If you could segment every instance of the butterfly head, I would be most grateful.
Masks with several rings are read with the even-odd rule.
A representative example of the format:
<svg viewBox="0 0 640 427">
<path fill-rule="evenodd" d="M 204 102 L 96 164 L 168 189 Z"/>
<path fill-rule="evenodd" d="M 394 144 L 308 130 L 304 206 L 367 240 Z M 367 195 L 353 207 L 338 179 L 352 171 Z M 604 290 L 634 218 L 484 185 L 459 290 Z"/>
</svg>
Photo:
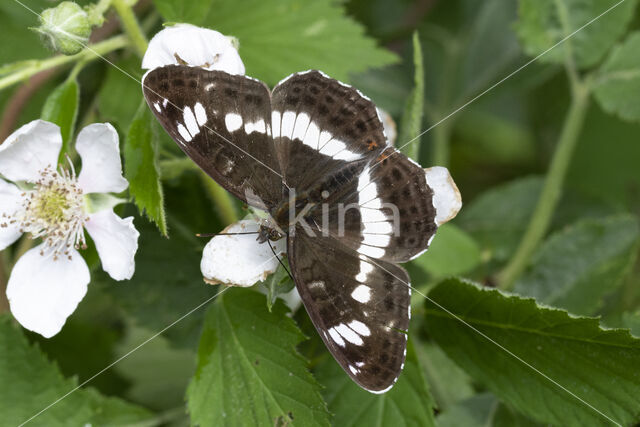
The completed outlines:
<svg viewBox="0 0 640 427">
<path fill-rule="evenodd" d="M 277 241 L 281 239 L 285 236 L 281 231 L 267 223 L 261 223 L 258 233 L 257 241 L 260 243 L 264 243 L 269 240 L 272 241 Z"/>
</svg>

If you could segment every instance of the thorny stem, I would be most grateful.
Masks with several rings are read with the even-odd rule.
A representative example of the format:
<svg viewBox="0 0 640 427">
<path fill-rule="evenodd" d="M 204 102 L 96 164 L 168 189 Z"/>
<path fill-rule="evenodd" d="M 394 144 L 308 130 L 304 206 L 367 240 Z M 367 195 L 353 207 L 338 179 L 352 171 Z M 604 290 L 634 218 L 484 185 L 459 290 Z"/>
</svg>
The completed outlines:
<svg viewBox="0 0 640 427">
<path fill-rule="evenodd" d="M 504 290 L 510 290 L 529 263 L 534 252 L 547 232 L 555 210 L 560 199 L 565 178 L 576 144 L 584 123 L 585 116 L 589 103 L 590 89 L 588 84 L 574 84 L 572 101 L 564 123 L 563 128 L 548 171 L 541 194 L 526 231 L 522 238 L 516 251 L 509 262 L 498 275 L 498 283 L 500 288 Z"/>
<path fill-rule="evenodd" d="M 25 61 L 25 65 L 18 70 L 5 76 L 0 78 L 0 90 L 4 89 L 14 84 L 27 79 L 36 74 L 42 71 L 64 65 L 81 61 L 89 61 L 94 60 L 108 53 L 126 46 L 130 43 L 128 39 L 125 35 L 120 35 L 89 46 L 90 49 L 86 48 L 78 54 L 70 56 L 60 55 L 42 60 L 37 60 Z"/>
<path fill-rule="evenodd" d="M 143 56 L 146 51 L 148 44 L 146 37 L 143 32 L 131 6 L 124 0 L 112 0 L 112 5 L 120 18 L 124 32 L 125 32 L 131 41 L 139 56 Z"/>
</svg>

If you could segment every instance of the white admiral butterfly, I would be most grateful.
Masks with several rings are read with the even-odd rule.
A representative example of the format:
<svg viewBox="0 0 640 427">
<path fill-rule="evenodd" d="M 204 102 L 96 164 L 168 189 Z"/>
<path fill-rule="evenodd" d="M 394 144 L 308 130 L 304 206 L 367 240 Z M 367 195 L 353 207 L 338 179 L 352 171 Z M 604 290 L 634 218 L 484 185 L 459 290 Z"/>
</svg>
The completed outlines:
<svg viewBox="0 0 640 427">
<path fill-rule="evenodd" d="M 292 275 L 307 312 L 326 346 L 348 375 L 360 386 L 373 393 L 381 393 L 392 387 L 404 366 L 410 313 L 409 275 L 397 263 L 409 261 L 426 250 L 445 212 L 436 212 L 437 201 L 424 169 L 388 145 L 374 104 L 358 91 L 317 71 L 296 73 L 282 81 L 271 91 L 261 82 L 248 77 L 183 65 L 170 65 L 150 71 L 144 79 L 144 97 L 164 128 L 186 154 L 224 188 L 251 206 L 266 210 L 274 220 L 259 236 L 260 241 L 287 237 L 288 257 Z"/>
</svg>

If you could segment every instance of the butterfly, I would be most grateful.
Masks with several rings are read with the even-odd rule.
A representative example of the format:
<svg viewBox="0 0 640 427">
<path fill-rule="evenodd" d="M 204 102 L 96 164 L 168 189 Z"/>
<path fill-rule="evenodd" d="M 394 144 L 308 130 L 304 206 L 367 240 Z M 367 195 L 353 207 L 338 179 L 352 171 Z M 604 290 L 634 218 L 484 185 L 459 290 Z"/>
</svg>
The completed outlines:
<svg viewBox="0 0 640 427">
<path fill-rule="evenodd" d="M 442 218 L 433 188 L 428 184 L 424 169 L 388 144 L 375 105 L 356 89 L 314 70 L 292 74 L 270 90 L 264 83 L 249 77 L 182 65 L 169 65 L 149 71 L 142 82 L 145 99 L 158 120 L 178 145 L 196 164 L 225 189 L 249 205 L 269 212 L 272 221 L 261 229 L 260 241 L 287 238 L 287 255 L 293 279 L 309 316 L 325 345 L 347 374 L 361 387 L 373 393 L 384 393 L 394 385 L 404 366 L 410 317 L 410 279 L 405 269 L 397 265 L 417 257 L 427 249 Z"/>
</svg>

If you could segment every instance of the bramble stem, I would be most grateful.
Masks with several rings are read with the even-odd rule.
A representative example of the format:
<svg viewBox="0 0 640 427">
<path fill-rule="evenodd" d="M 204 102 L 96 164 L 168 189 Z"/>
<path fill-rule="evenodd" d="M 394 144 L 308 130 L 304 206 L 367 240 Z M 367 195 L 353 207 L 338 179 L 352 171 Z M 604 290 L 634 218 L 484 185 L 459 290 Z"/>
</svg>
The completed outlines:
<svg viewBox="0 0 640 427">
<path fill-rule="evenodd" d="M 59 55 L 42 60 L 37 60 L 23 61 L 24 65 L 15 71 L 5 76 L 0 78 L 0 90 L 4 89 L 14 84 L 27 79 L 41 71 L 72 63 L 95 60 L 101 56 L 113 51 L 124 47 L 128 45 L 129 41 L 126 36 L 120 35 L 89 46 L 76 55 L 69 56 L 63 55 Z"/>
<path fill-rule="evenodd" d="M 434 165 L 448 167 L 450 153 L 449 140 L 450 136 L 449 125 L 448 123 L 443 122 L 433 128 L 433 159 L 432 164 Z"/>
<path fill-rule="evenodd" d="M 497 276 L 499 287 L 504 290 L 511 290 L 516 281 L 528 265 L 534 252 L 547 232 L 555 210 L 559 201 L 567 171 L 579 136 L 583 127 L 585 115 L 589 104 L 590 90 L 587 84 L 573 86 L 573 96 L 553 158 L 545 179 L 543 189 L 526 231 L 516 251 L 509 262 Z"/>
<path fill-rule="evenodd" d="M 230 224 L 236 222 L 238 219 L 235 207 L 231 198 L 230 194 L 210 177 L 202 171 L 199 171 L 199 175 L 204 186 L 219 213 L 220 217 L 226 224 Z"/>
<path fill-rule="evenodd" d="M 111 3 L 120 18 L 123 29 L 132 43 L 138 55 L 142 57 L 146 51 L 148 44 L 147 40 L 133 11 L 133 10 L 125 0 L 112 0 Z"/>
</svg>

